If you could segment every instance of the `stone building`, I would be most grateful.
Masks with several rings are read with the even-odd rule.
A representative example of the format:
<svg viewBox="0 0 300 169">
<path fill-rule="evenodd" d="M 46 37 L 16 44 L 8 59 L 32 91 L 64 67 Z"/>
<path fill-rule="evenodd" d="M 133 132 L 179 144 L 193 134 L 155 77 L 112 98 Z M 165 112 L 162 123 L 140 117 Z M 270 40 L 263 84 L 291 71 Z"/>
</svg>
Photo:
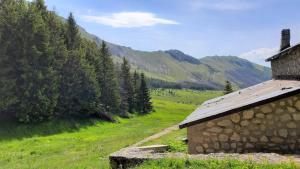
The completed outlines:
<svg viewBox="0 0 300 169">
<path fill-rule="evenodd" d="M 282 79 L 289 80 L 287 79 L 294 80 L 300 80 L 300 52 L 299 54 L 300 48 L 300 43 L 292 47 L 290 47 L 290 30 L 286 29 L 282 31 L 281 46 L 280 51 L 279 53 L 267 59 L 266 61 L 271 61 L 272 73 L 273 78 L 276 79 Z"/>
<path fill-rule="evenodd" d="M 279 53 L 267 59 L 267 61 L 271 61 L 272 73 L 273 79 L 248 88 L 243 89 L 227 95 L 210 100 L 204 103 L 183 121 L 179 126 L 181 128 L 187 128 L 188 150 L 190 154 L 223 152 L 234 153 L 263 152 L 288 153 L 300 153 L 300 58 L 300 44 L 290 47 L 290 31 L 286 29 L 282 31 L 281 46 Z"/>
</svg>

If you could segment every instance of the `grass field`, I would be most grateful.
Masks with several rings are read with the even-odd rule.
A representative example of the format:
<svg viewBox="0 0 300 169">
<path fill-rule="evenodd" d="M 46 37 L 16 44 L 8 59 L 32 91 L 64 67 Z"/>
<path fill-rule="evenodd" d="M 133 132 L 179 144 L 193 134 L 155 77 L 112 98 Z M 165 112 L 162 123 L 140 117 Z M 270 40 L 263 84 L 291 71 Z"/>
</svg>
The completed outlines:
<svg viewBox="0 0 300 169">
<path fill-rule="evenodd" d="M 158 144 L 168 145 L 169 147 L 169 151 L 172 152 L 180 152 L 187 153 L 187 144 L 185 144 L 182 140 L 184 137 L 185 139 L 187 135 L 186 132 L 187 132 L 186 129 L 181 129 L 183 130 L 177 130 L 167 134 L 157 139 L 144 143 L 143 146 L 152 145 L 160 145 Z"/>
<path fill-rule="evenodd" d="M 180 90 L 166 89 L 156 89 L 151 91 L 154 99 L 159 100 L 166 100 L 171 101 L 176 103 L 191 104 L 195 105 L 199 105 L 205 101 L 218 96 L 222 95 L 222 92 L 218 91 L 201 91 L 185 89 Z"/>
<path fill-rule="evenodd" d="M 208 91 L 174 90 L 168 90 L 156 90 L 152 91 L 153 101 L 155 112 L 144 116 L 136 116 L 130 119 L 119 119 L 119 123 L 112 123 L 101 121 L 94 119 L 83 120 L 77 119 L 53 120 L 39 124 L 33 125 L 26 125 L 13 122 L 0 122 L 0 168 L 7 169 L 38 169 L 55 168 L 59 169 L 72 168 L 84 169 L 93 168 L 99 168 L 104 169 L 109 167 L 108 155 L 113 152 L 132 144 L 165 128 L 175 124 L 182 120 L 198 106 L 202 101 L 218 96 L 221 92 Z"/>
<path fill-rule="evenodd" d="M 235 160 L 204 160 L 198 161 L 200 160 L 176 159 L 162 159 L 164 160 L 152 161 L 146 162 L 146 163 L 140 166 L 135 168 L 136 169 L 169 169 L 167 168 L 176 169 L 297 169 L 297 168 L 296 164 L 292 163 L 286 164 L 258 164 L 251 162 L 243 162 Z"/>
</svg>

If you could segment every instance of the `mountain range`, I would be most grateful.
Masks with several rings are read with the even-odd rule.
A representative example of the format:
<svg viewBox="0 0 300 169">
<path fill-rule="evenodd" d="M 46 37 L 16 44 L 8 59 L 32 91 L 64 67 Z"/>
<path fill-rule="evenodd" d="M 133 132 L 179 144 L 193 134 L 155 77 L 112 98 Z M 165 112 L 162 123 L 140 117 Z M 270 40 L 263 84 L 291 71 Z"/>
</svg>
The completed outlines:
<svg viewBox="0 0 300 169">
<path fill-rule="evenodd" d="M 200 89 L 222 89 L 227 79 L 233 84 L 235 88 L 243 88 L 271 79 L 271 72 L 270 68 L 259 65 L 235 56 L 208 56 L 197 59 L 178 50 L 156 51 L 150 51 L 152 52 L 136 50 L 131 48 L 107 42 L 110 51 L 113 56 L 113 58 L 116 63 L 121 63 L 123 57 L 125 57 L 130 63 L 133 69 L 146 74 L 150 78 L 183 85 L 183 86 L 188 84 Z M 99 45 L 102 43 L 102 39 L 86 31 L 81 27 L 79 27 L 81 35 L 86 38 L 93 41 Z"/>
</svg>

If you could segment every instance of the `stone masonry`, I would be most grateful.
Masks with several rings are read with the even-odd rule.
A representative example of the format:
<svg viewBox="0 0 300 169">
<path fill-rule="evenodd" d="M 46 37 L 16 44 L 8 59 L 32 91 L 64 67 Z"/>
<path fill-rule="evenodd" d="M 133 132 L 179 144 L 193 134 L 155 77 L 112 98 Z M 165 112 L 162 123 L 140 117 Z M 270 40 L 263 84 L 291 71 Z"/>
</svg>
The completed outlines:
<svg viewBox="0 0 300 169">
<path fill-rule="evenodd" d="M 273 78 L 278 79 L 293 79 L 300 80 L 300 45 L 298 45 L 293 48 L 289 50 L 285 51 L 284 51 L 279 55 L 283 55 L 277 59 L 272 60 L 271 62 L 272 70 L 272 74 Z"/>
<path fill-rule="evenodd" d="M 208 153 L 215 153 L 219 152 L 234 153 L 266 152 L 283 153 L 300 153 L 300 94 L 295 96 L 290 97 L 250 109 L 225 116 L 209 121 L 196 124 L 188 127 L 187 129 L 189 146 L 188 148 L 190 154 Z"/>
</svg>

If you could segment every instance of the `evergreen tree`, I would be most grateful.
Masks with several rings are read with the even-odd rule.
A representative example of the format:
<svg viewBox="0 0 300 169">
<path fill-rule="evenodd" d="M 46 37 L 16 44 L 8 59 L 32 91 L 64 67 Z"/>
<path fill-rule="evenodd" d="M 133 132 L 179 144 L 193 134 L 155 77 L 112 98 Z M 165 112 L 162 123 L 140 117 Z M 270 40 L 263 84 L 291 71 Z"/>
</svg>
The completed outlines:
<svg viewBox="0 0 300 169">
<path fill-rule="evenodd" d="M 54 66 L 56 71 L 57 69 L 57 75 L 61 84 L 62 80 L 62 69 L 64 65 L 67 61 L 69 53 L 68 52 L 65 42 L 64 29 L 65 25 L 61 22 L 60 18 L 57 17 L 55 13 L 50 12 L 47 18 L 47 21 L 50 28 L 52 28 L 50 31 L 51 36 L 50 39 L 51 47 L 53 50 L 53 56 L 55 57 L 55 61 L 53 63 L 53 68 Z"/>
<path fill-rule="evenodd" d="M 70 50 L 78 48 L 78 47 L 80 43 L 79 31 L 77 26 L 76 22 L 72 13 L 70 13 L 68 18 L 67 21 L 66 35 L 65 36 L 67 48 Z"/>
<path fill-rule="evenodd" d="M 53 56 L 55 59 L 52 63 L 53 67 L 56 71 L 56 76 L 58 80 L 58 89 L 59 93 L 58 102 L 55 108 L 55 116 L 61 116 L 66 114 L 66 108 L 61 104 L 62 100 L 60 99 L 64 98 L 64 95 L 62 95 L 61 91 L 64 84 L 65 76 L 63 76 L 67 73 L 63 71 L 66 70 L 62 68 L 68 64 L 66 64 L 68 60 L 70 53 L 67 49 L 65 42 L 65 28 L 66 26 L 61 20 L 55 13 L 56 12 L 48 12 L 45 8 L 41 7 L 41 11 L 45 14 L 46 12 L 46 17 L 44 14 L 45 21 L 50 29 L 50 44 L 49 48 L 51 48 L 53 52 Z M 40 6 L 42 5 L 37 5 Z"/>
<path fill-rule="evenodd" d="M 62 22 L 60 18 L 53 12 L 48 11 L 43 0 L 36 0 L 32 2 L 27 2 L 23 0 L 0 0 L 0 111 L 12 112 L 20 121 L 27 122 L 35 122 L 45 120 L 57 115 L 78 116 L 86 116 L 92 114 L 98 114 L 99 116 L 108 120 L 112 120 L 110 113 L 119 113 L 120 99 L 120 92 L 122 92 L 122 110 L 132 112 L 139 97 L 140 83 L 137 72 L 132 80 L 129 63 L 124 59 L 124 63 L 121 67 L 122 72 L 120 78 L 121 87 L 119 88 L 114 65 L 105 43 L 102 44 L 100 48 L 94 43 L 80 38 L 79 31 L 74 18 L 71 13 L 66 23 Z"/>
<path fill-rule="evenodd" d="M 99 69 L 97 69 L 97 67 L 99 67 L 100 58 L 99 55 L 100 51 L 96 43 L 85 39 L 82 39 L 81 42 L 81 47 L 84 48 L 85 52 L 85 60 L 87 60 L 88 64 L 92 65 L 95 69 L 96 68 L 96 73 L 97 71 L 98 73 Z"/>
<path fill-rule="evenodd" d="M 62 82 L 60 88 L 60 94 L 58 112 L 64 112 L 64 115 L 70 115 L 85 116 L 93 114 L 97 114 L 102 111 L 101 106 L 98 100 L 99 100 L 100 93 L 98 84 L 96 80 L 96 74 L 92 66 L 88 65 L 83 58 L 83 54 L 80 50 L 78 51 L 70 51 L 69 57 L 66 63 L 63 67 L 62 72 L 63 72 L 62 77 Z"/>
<path fill-rule="evenodd" d="M 0 110 L 3 111 L 15 112 L 13 110 L 14 106 L 18 101 L 16 86 L 17 84 L 17 80 L 20 79 L 21 67 L 18 61 L 22 57 L 22 52 L 23 42 L 21 41 L 22 37 L 20 33 L 18 28 L 22 28 L 20 24 L 23 18 L 23 16 L 26 11 L 26 6 L 24 2 L 17 3 L 16 1 L 6 0 L 2 0 L 0 3 Z"/>
<path fill-rule="evenodd" d="M 232 85 L 230 82 L 231 81 L 226 80 L 225 84 L 224 93 L 224 94 L 228 94 L 233 92 Z"/>
<path fill-rule="evenodd" d="M 140 77 L 136 70 L 135 69 L 133 76 L 133 90 L 134 94 L 133 95 L 134 109 L 135 111 L 139 111 L 138 102 L 140 87 Z"/>
<path fill-rule="evenodd" d="M 130 72 L 130 66 L 128 62 L 124 56 L 123 61 L 123 62 L 121 66 L 120 85 L 121 101 L 120 106 L 120 110 L 122 113 L 126 113 L 128 110 L 131 114 L 134 110 L 134 94 L 133 89 L 132 78 Z"/>
<path fill-rule="evenodd" d="M 59 105 L 57 108 L 57 110 L 65 115 L 77 115 L 81 116 L 100 113 L 101 109 L 101 105 L 99 101 L 100 93 L 100 89 L 97 80 L 96 71 L 94 67 L 86 60 L 86 49 L 84 49 L 84 45 L 80 45 L 81 41 L 77 25 L 72 13 L 71 13 L 68 19 L 66 27 L 67 27 L 65 37 L 66 41 L 65 42 L 68 50 L 68 57 L 66 61 L 61 70 L 61 79 L 60 92 Z"/>
<path fill-rule="evenodd" d="M 139 111 L 141 114 L 145 114 L 150 112 L 152 110 L 152 106 L 150 94 L 147 86 L 145 78 L 143 73 L 141 73 L 141 77 L 140 88 L 138 102 Z"/>
<path fill-rule="evenodd" d="M 1 36 L 9 42 L 4 44 L 4 48 L 1 48 L 0 50 L 3 55 L 2 63 L 9 63 L 8 67 L 1 70 L 10 70 L 3 73 L 4 80 L 4 84 L 11 84 L 12 86 L 8 88 L 13 96 L 15 102 L 11 105 L 10 110 L 17 113 L 17 116 L 20 121 L 27 122 L 34 121 L 34 122 L 43 120 L 53 116 L 53 112 L 56 105 L 58 95 L 57 88 L 57 79 L 55 75 L 55 71 L 52 65 L 55 59 L 53 56 L 53 51 L 50 46 L 50 36 L 49 29 L 43 17 L 41 12 L 33 2 L 27 7 L 23 1 L 11 1 L 3 5 L 8 7 L 13 4 L 15 5 L 16 9 L 9 9 L 8 14 L 15 17 L 12 21 L 4 19 L 8 27 L 4 28 L 4 32 L 8 30 L 9 31 L 6 37 Z M 15 28 L 16 29 L 11 29 L 10 25 Z M 2 13 L 0 17 L 4 17 Z"/>
<path fill-rule="evenodd" d="M 102 42 L 102 44 L 100 50 L 100 59 L 98 67 L 99 71 L 97 77 L 101 92 L 100 102 L 101 102 L 107 112 L 115 113 L 115 114 L 119 113 L 120 97 L 119 91 L 118 89 L 118 85 L 115 72 L 114 67 L 113 61 L 111 57 L 105 42 Z"/>
<path fill-rule="evenodd" d="M 37 0 L 33 2 L 36 8 L 36 9 L 40 11 L 43 17 L 47 17 L 47 12 L 48 14 L 47 7 L 46 8 L 45 4 L 44 0 Z"/>
</svg>

